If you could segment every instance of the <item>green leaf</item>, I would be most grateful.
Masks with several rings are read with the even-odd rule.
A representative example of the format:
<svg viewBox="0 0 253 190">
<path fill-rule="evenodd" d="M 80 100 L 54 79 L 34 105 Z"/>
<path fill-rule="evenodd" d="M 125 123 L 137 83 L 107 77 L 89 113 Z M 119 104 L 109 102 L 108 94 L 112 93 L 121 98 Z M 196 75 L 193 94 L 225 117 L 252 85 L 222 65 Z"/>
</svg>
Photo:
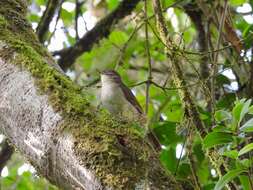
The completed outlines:
<svg viewBox="0 0 253 190">
<path fill-rule="evenodd" d="M 215 190 L 222 190 L 222 189 L 226 184 L 239 175 L 244 172 L 245 172 L 245 170 L 237 169 L 233 170 L 231 170 L 226 174 L 222 177 L 220 179 L 217 183 L 214 189 Z"/>
<path fill-rule="evenodd" d="M 242 24 L 246 25 L 244 26 L 245 27 L 241 29 L 244 29 L 243 32 L 242 36 L 244 40 L 245 49 L 249 49 L 250 48 L 252 43 L 253 37 L 251 34 L 253 30 L 253 26 L 252 24 L 248 24 L 247 22 Z"/>
<path fill-rule="evenodd" d="M 230 4 L 233 6 L 237 6 L 241 5 L 247 1 L 245 0 L 230 0 Z"/>
<path fill-rule="evenodd" d="M 180 141 L 181 137 L 176 134 L 176 123 L 170 122 L 159 122 L 161 123 L 157 123 L 153 128 L 153 130 L 157 136 L 161 143 L 161 144 L 166 145 L 175 144 Z"/>
<path fill-rule="evenodd" d="M 243 105 L 243 106 L 240 117 L 240 123 L 241 121 L 246 114 L 248 113 L 251 103 L 251 99 L 247 100 Z"/>
<path fill-rule="evenodd" d="M 167 169 L 171 172 L 174 173 L 176 169 L 177 163 L 176 155 L 176 151 L 175 148 L 170 148 L 167 150 L 163 150 L 160 155 L 160 159 L 162 163 L 165 167 Z"/>
<path fill-rule="evenodd" d="M 203 151 L 201 142 L 197 142 L 197 143 L 193 145 L 193 152 L 196 157 L 198 162 L 200 163 L 204 161 L 205 157 L 205 153 Z"/>
<path fill-rule="evenodd" d="M 114 31 L 110 34 L 109 38 L 110 42 L 111 42 L 117 45 L 121 45 L 125 43 L 128 39 L 128 35 L 125 33 L 121 31 Z"/>
<path fill-rule="evenodd" d="M 163 7 L 167 7 L 174 3 L 176 1 L 174 0 L 162 0 L 161 3 L 163 6 Z"/>
<path fill-rule="evenodd" d="M 202 163 L 198 163 L 196 167 L 196 173 L 198 177 L 201 184 L 205 184 L 209 181 L 210 173 L 209 167 L 205 167 L 208 165 L 208 161 L 206 160 L 205 159 Z"/>
<path fill-rule="evenodd" d="M 176 102 L 170 103 L 166 106 L 166 110 L 165 113 L 168 118 L 168 121 L 175 122 L 181 122 L 183 117 L 184 117 L 184 111 L 183 111 L 181 103 L 177 102 L 177 99 Z"/>
<path fill-rule="evenodd" d="M 108 7 L 109 10 L 113 10 L 114 9 L 118 6 L 119 2 L 119 0 L 106 0 Z"/>
<path fill-rule="evenodd" d="M 215 112 L 215 117 L 216 121 L 221 122 L 223 121 L 232 119 L 232 115 L 228 112 L 223 110 L 218 110 L 220 111 Z"/>
<path fill-rule="evenodd" d="M 40 18 L 37 14 L 30 14 L 28 17 L 29 21 L 34 22 L 39 22 Z"/>
<path fill-rule="evenodd" d="M 234 101 L 235 101 L 236 97 L 234 93 L 230 93 L 226 94 L 218 101 L 216 106 L 218 110 L 219 109 L 222 109 L 227 108 L 225 109 L 231 108 L 231 104 L 232 106 Z"/>
<path fill-rule="evenodd" d="M 213 127 L 213 133 L 214 131 L 217 132 L 230 132 L 232 131 L 228 131 L 228 127 L 223 125 L 217 125 L 217 127 L 216 125 L 214 129 Z"/>
<path fill-rule="evenodd" d="M 223 153 L 223 155 L 231 158 L 236 159 L 238 158 L 238 151 L 236 150 L 230 150 L 232 151 L 227 151 Z"/>
<path fill-rule="evenodd" d="M 61 12 L 61 17 L 65 26 L 70 26 L 72 23 L 74 19 L 73 20 L 74 16 L 73 13 L 66 11 L 68 10 L 62 9 Z"/>
<path fill-rule="evenodd" d="M 222 74 L 219 74 L 217 77 L 217 85 L 222 86 L 225 84 L 230 85 L 231 82 L 228 77 Z"/>
<path fill-rule="evenodd" d="M 210 133 L 205 137 L 203 142 L 204 144 L 204 148 L 209 148 L 213 147 L 217 145 L 228 143 L 233 141 L 233 137 L 231 133 L 221 132 L 212 132 Z"/>
<path fill-rule="evenodd" d="M 251 119 L 247 121 L 244 125 L 241 126 L 243 127 L 240 127 L 240 130 L 246 132 L 252 132 L 253 130 L 253 118 L 251 118 Z"/>
<path fill-rule="evenodd" d="M 236 123 L 239 123 L 241 112 L 243 107 L 243 103 L 240 101 L 238 101 L 234 107 L 232 111 L 233 115 L 234 120 L 235 118 Z"/>
<path fill-rule="evenodd" d="M 246 101 L 246 99 L 240 99 L 242 100 L 238 101 L 233 109 L 232 114 L 233 112 L 233 116 L 237 125 L 239 125 L 241 121 L 245 115 L 247 112 L 248 114 L 250 103 L 251 105 L 251 99 L 250 99 Z"/>
<path fill-rule="evenodd" d="M 253 150 L 253 143 L 251 143 L 247 145 L 242 148 L 239 152 L 238 156 L 240 156 L 252 150 Z"/>
<path fill-rule="evenodd" d="M 46 0 L 36 0 L 36 3 L 39 5 L 45 5 L 46 4 Z"/>
<path fill-rule="evenodd" d="M 191 173 L 190 165 L 187 163 L 182 163 L 179 167 L 177 173 L 177 177 L 183 178 L 187 178 Z"/>
<path fill-rule="evenodd" d="M 251 114 L 253 114 L 253 106 L 250 106 L 249 109 L 248 113 Z"/>
<path fill-rule="evenodd" d="M 243 190 L 251 190 L 250 184 L 249 177 L 244 175 L 240 175 L 242 176 L 239 176 L 240 181 L 243 187 Z"/>
<path fill-rule="evenodd" d="M 236 163 L 236 168 L 244 169 L 248 169 L 252 166 L 253 162 L 252 160 L 246 158 L 244 159 L 240 159 L 242 160 L 238 159 Z"/>
</svg>

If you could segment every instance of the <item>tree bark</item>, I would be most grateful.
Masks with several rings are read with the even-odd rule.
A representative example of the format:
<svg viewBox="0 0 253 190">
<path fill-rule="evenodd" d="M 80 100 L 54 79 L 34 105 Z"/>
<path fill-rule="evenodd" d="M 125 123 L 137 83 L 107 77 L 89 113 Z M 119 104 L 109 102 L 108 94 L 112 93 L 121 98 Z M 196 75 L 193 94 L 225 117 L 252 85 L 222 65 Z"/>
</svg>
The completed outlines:
<svg viewBox="0 0 253 190">
<path fill-rule="evenodd" d="M 97 190 L 102 189 L 146 189 L 147 185 L 151 189 L 167 190 L 172 189 L 183 189 L 188 187 L 181 188 L 172 177 L 163 170 L 157 157 L 150 146 L 134 128 L 139 123 L 127 123 L 116 120 L 104 110 L 97 110 L 89 104 L 85 94 L 80 88 L 74 85 L 70 79 L 66 77 L 53 60 L 50 55 L 40 44 L 30 25 L 25 19 L 26 9 L 24 0 L 7 0 L 0 2 L 0 122 L 0 128 L 16 148 L 28 159 L 41 175 L 60 188 L 69 189 Z"/>
</svg>

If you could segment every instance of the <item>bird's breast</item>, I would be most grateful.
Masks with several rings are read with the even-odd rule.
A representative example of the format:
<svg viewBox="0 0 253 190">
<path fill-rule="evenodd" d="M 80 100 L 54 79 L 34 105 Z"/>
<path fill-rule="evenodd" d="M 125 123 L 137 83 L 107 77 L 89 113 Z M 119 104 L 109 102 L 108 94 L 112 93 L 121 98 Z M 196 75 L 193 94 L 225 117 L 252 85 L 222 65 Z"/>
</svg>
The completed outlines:
<svg viewBox="0 0 253 190">
<path fill-rule="evenodd" d="M 138 112 L 130 102 L 126 99 L 124 94 L 120 87 L 116 85 L 103 85 L 101 89 L 101 102 L 104 108 L 106 108 L 109 112 L 113 114 L 122 116 L 127 119 L 132 119 L 139 116 L 139 114 Z"/>
<path fill-rule="evenodd" d="M 122 107 L 123 102 L 124 104 L 123 94 L 120 88 L 119 87 L 109 86 L 106 85 L 102 87 L 101 92 L 101 100 L 103 107 L 104 107 L 110 111 L 111 113 L 115 113 L 119 112 Z"/>
</svg>

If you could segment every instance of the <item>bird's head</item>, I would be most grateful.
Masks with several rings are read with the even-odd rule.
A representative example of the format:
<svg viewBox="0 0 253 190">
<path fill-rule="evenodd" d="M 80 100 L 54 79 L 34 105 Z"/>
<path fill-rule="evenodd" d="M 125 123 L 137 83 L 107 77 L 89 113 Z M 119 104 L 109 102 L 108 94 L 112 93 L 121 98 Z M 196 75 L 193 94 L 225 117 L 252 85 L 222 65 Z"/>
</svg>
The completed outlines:
<svg viewBox="0 0 253 190">
<path fill-rule="evenodd" d="M 101 79 L 102 85 L 105 84 L 109 84 L 107 83 L 114 84 L 120 84 L 122 82 L 121 79 L 120 75 L 115 71 L 113 70 L 104 70 L 106 71 L 102 71 L 101 74 Z"/>
</svg>

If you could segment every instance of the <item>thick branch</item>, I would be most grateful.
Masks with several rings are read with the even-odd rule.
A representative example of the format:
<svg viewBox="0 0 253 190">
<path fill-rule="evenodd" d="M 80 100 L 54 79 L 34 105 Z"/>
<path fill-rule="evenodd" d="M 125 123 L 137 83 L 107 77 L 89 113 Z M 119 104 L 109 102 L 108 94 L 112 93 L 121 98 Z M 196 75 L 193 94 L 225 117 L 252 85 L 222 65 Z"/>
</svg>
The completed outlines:
<svg viewBox="0 0 253 190">
<path fill-rule="evenodd" d="M 130 14 L 140 0 L 123 0 L 117 8 L 112 12 L 104 18 L 97 23 L 94 28 L 89 31 L 79 40 L 78 40 L 74 46 L 62 50 L 54 53 L 54 55 L 60 55 L 59 64 L 63 70 L 65 70 L 70 67 L 81 54 L 92 49 L 93 45 L 103 38 L 107 37 L 109 34 L 111 29 L 114 25 L 118 23 L 119 20 Z"/>
<path fill-rule="evenodd" d="M 46 7 L 46 9 L 43 14 L 39 23 L 36 29 L 36 32 L 38 36 L 40 42 L 43 43 L 45 40 L 45 38 L 49 28 L 49 26 L 52 20 L 57 9 L 61 3 L 62 0 L 48 0 Z"/>
<path fill-rule="evenodd" d="M 103 189 L 142 189 L 146 187 L 155 190 L 182 189 L 162 168 L 152 149 L 132 126 L 133 123 L 123 123 L 114 119 L 106 112 L 102 110 L 97 110 L 89 104 L 85 94 L 66 77 L 56 69 L 55 64 L 45 49 L 41 46 L 31 28 L 24 18 L 26 12 L 22 0 L 8 0 L 4 2 L 0 1 L 0 98 L 0 128 L 17 149 L 23 153 L 41 175 L 48 179 L 54 184 L 63 189 L 98 190 Z"/>
</svg>

